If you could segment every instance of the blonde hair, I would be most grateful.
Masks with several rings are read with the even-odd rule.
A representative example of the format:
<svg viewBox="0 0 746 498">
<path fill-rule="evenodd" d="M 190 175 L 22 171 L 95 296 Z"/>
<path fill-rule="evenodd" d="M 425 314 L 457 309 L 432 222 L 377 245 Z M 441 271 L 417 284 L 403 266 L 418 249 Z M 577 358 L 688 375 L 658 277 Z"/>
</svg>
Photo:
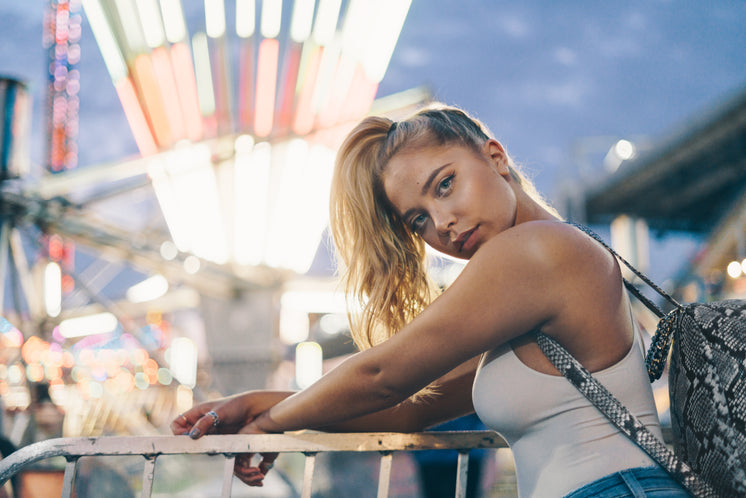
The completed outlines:
<svg viewBox="0 0 746 498">
<path fill-rule="evenodd" d="M 358 124 L 347 137 L 338 151 L 331 187 L 330 208 L 330 222 L 331 232 L 340 260 L 342 284 L 346 292 L 352 336 L 357 347 L 363 350 L 385 341 L 421 312 L 439 293 L 427 273 L 425 244 L 421 237 L 411 231 L 390 206 L 383 188 L 382 175 L 390 159 L 401 150 L 454 144 L 468 147 L 478 152 L 491 135 L 484 125 L 460 109 L 439 104 L 433 104 L 422 109 L 404 121 L 395 122 L 383 117 L 368 117 Z M 531 182 L 517 170 L 511 161 L 511 175 L 527 194 L 552 211 L 541 198 Z"/>
</svg>

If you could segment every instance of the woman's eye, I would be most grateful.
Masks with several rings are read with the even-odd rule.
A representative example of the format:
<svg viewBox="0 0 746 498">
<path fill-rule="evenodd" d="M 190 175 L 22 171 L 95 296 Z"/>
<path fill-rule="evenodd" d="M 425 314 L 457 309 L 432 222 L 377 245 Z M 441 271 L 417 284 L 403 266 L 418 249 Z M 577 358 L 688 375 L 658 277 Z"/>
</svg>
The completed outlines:
<svg viewBox="0 0 746 498">
<path fill-rule="evenodd" d="M 413 232 L 420 233 L 424 227 L 427 219 L 425 215 L 421 214 L 414 217 L 411 221 L 411 225 Z"/>
<path fill-rule="evenodd" d="M 451 187 L 453 183 L 453 181 L 454 175 L 450 175 L 441 180 L 441 181 L 438 185 L 438 193 L 441 194 L 446 193 Z"/>
</svg>

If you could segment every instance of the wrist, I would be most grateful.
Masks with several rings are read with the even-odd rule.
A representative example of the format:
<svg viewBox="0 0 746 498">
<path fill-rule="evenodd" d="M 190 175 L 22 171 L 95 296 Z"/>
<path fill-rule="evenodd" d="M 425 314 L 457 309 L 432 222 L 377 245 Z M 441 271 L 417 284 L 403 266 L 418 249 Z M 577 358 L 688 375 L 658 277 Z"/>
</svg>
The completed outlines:
<svg viewBox="0 0 746 498">
<path fill-rule="evenodd" d="M 255 419 L 254 423 L 257 428 L 263 432 L 270 433 L 278 433 L 283 432 L 283 428 L 276 422 L 272 418 L 270 413 L 271 409 L 269 409 L 264 411 Z"/>
</svg>

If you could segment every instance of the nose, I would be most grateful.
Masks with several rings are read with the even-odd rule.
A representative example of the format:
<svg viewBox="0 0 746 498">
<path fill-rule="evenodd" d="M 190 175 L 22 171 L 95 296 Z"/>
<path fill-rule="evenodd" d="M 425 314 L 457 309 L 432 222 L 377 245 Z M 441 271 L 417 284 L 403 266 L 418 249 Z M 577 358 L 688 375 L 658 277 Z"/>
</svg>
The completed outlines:
<svg viewBox="0 0 746 498">
<path fill-rule="evenodd" d="M 431 213 L 433 221 L 434 226 L 439 235 L 447 237 L 451 227 L 455 225 L 456 221 L 455 216 L 451 213 L 446 210 L 438 210 Z"/>
</svg>

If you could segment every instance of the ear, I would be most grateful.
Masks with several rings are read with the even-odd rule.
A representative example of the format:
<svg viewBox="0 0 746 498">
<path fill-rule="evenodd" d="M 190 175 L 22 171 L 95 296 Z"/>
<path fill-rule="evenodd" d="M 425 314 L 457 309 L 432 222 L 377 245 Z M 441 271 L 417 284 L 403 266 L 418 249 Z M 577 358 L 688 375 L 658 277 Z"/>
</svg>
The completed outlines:
<svg viewBox="0 0 746 498">
<path fill-rule="evenodd" d="M 484 143 L 483 148 L 484 152 L 490 159 L 496 167 L 499 174 L 506 176 L 510 174 L 510 171 L 508 157 L 502 145 L 496 139 L 490 139 Z"/>
</svg>

